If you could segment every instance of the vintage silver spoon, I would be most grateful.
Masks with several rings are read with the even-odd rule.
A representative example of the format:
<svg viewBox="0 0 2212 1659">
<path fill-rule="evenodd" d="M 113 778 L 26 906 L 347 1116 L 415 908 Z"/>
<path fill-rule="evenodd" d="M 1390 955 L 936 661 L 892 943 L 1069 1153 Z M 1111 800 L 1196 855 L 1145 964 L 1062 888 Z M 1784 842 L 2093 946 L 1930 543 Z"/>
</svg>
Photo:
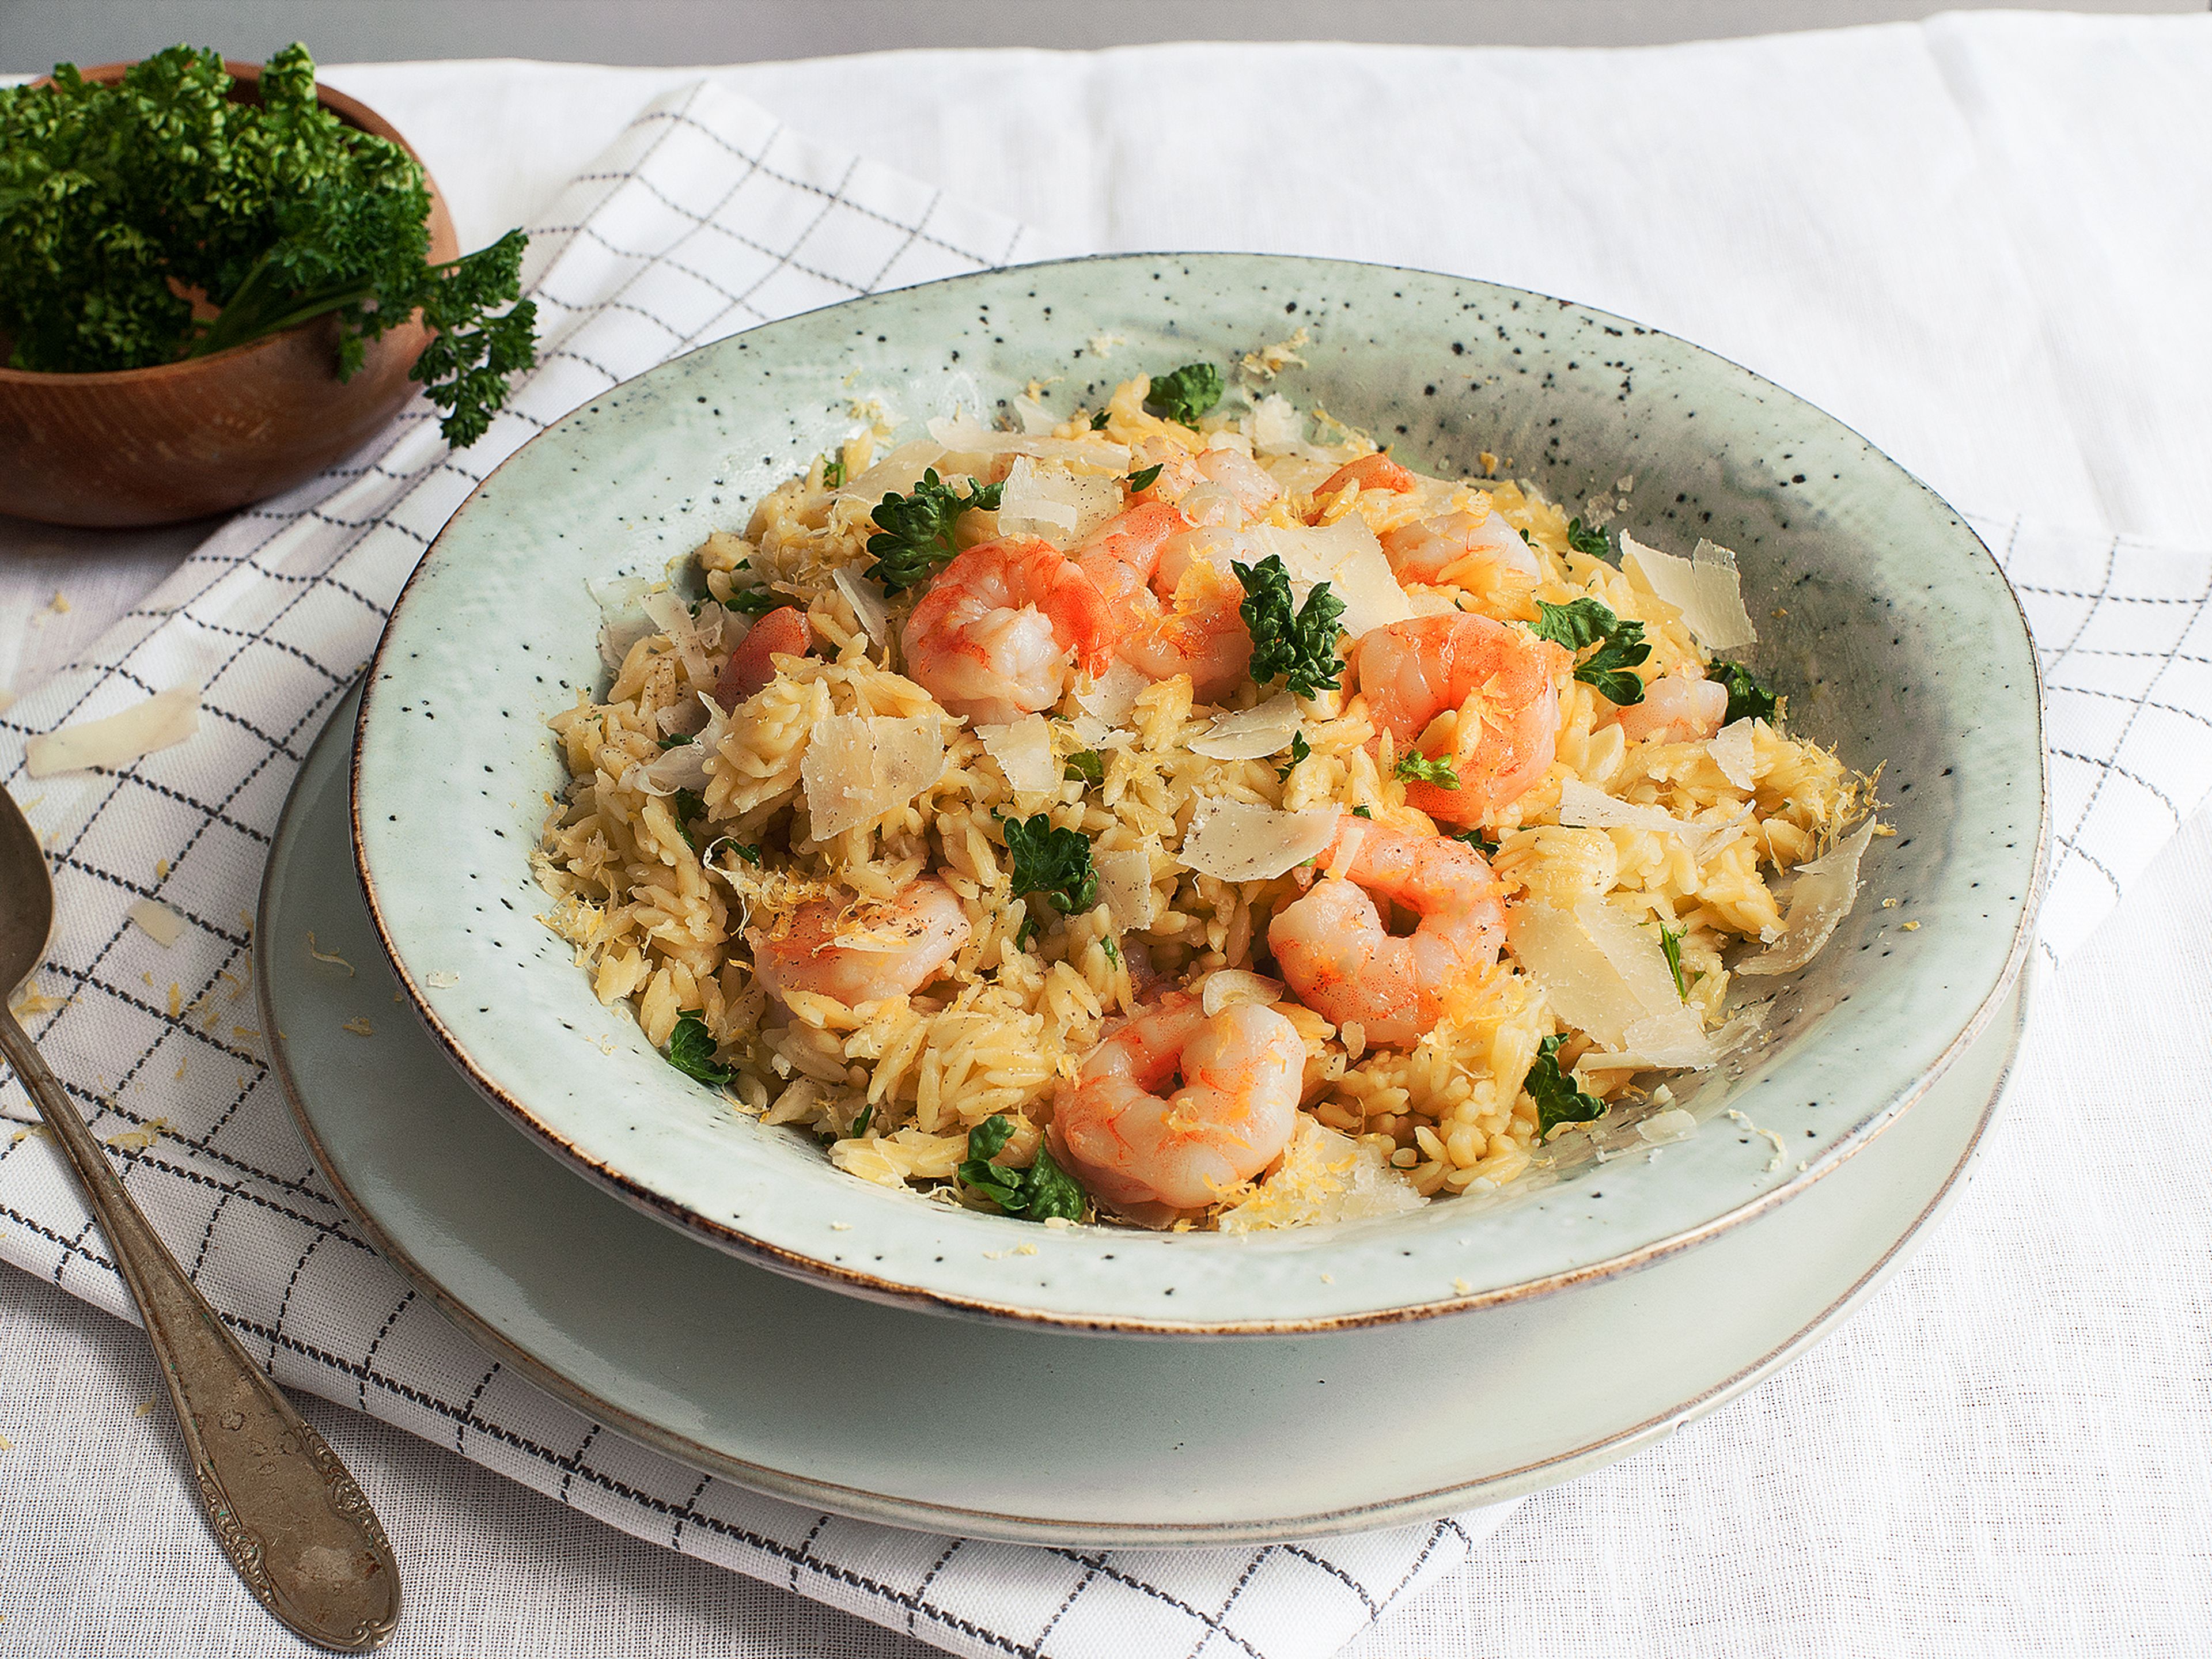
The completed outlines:
<svg viewBox="0 0 2212 1659">
<path fill-rule="evenodd" d="M 0 789 L 0 1046 L 77 1171 L 164 1373 L 205 1511 L 231 1564 L 275 1619 L 308 1641 L 343 1652 L 366 1652 L 380 1646 L 393 1632 L 400 1609 L 400 1580 L 390 1543 L 356 1482 L 321 1437 L 240 1346 L 147 1222 L 4 1000 L 41 961 L 53 924 L 53 890 L 38 839 L 9 793 Z"/>
</svg>

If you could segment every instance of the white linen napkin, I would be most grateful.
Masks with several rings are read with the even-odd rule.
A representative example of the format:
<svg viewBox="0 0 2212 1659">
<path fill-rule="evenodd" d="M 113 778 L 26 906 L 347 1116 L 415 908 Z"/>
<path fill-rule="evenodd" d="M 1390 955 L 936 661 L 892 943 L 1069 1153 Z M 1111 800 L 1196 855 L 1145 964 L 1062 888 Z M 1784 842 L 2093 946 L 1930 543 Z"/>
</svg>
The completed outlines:
<svg viewBox="0 0 2212 1659">
<path fill-rule="evenodd" d="M 304 750 L 371 648 L 392 595 L 480 472 L 575 404 L 684 349 L 756 322 L 865 292 L 1039 253 L 1018 225 L 793 135 L 750 103 L 701 84 L 657 99 L 535 228 L 528 273 L 544 320 L 542 364 L 479 446 L 448 458 L 420 404 L 349 464 L 235 520 L 86 655 L 0 716 L 0 774 L 50 840 L 63 922 L 45 969 L 31 1029 L 116 1152 L 131 1189 L 199 1281 L 283 1382 L 374 1413 L 619 1526 L 966 1654 L 1227 1653 L 1286 1659 L 1332 1653 L 1386 1607 L 1468 1554 L 1505 1510 L 1309 1545 L 1182 1552 L 1072 1552 L 980 1544 L 832 1518 L 727 1485 L 603 1429 L 486 1358 L 362 1245 L 319 1180 L 267 1072 L 244 1000 L 248 919 L 269 836 Z M 2204 717 L 2212 555 L 2150 548 L 1994 514 L 1974 520 L 2023 591 L 2051 679 L 2056 868 L 2043 939 L 2054 955 L 2083 939 L 2212 782 Z M 114 1313 L 131 1312 L 69 1174 L 41 1137 L 0 1133 L 0 1255 Z M 24 739 L 188 681 L 207 688 L 200 735 L 118 773 L 23 778 Z M 138 897 L 153 896 L 186 918 L 185 933 L 165 951 L 125 918 Z M 31 1115 L 12 1077 L 0 1089 L 0 1112 Z"/>
</svg>

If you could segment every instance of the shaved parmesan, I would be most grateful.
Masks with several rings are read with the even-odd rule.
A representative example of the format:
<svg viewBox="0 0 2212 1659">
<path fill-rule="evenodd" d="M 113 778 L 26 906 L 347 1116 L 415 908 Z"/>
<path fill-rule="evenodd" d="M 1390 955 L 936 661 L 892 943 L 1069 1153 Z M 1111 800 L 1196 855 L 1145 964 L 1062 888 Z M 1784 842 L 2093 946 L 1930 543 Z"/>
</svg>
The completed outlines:
<svg viewBox="0 0 2212 1659">
<path fill-rule="evenodd" d="M 1018 417 L 1021 422 L 1024 433 L 1029 435 L 1050 435 L 1060 422 L 1035 396 L 1025 393 L 1013 399 L 1012 406 Z"/>
<path fill-rule="evenodd" d="M 951 416 L 933 418 L 927 424 L 931 437 L 948 453 L 966 455 L 988 456 L 1009 453 L 1083 464 L 1113 476 L 1125 474 L 1130 455 L 1127 447 L 1101 436 L 1071 439 L 1000 431 L 987 428 L 963 411 Z"/>
<path fill-rule="evenodd" d="M 184 921 L 178 914 L 151 898 L 140 898 L 129 906 L 127 916 L 159 945 L 164 948 L 173 945 L 184 930 Z"/>
<path fill-rule="evenodd" d="M 692 684 L 702 687 L 714 684 L 716 676 L 707 653 L 719 643 L 720 613 L 717 606 L 711 624 L 694 618 L 685 601 L 672 590 L 665 587 L 644 595 L 639 603 L 657 629 L 672 639 Z"/>
<path fill-rule="evenodd" d="M 1297 699 L 1285 691 L 1249 710 L 1218 716 L 1206 732 L 1188 741 L 1189 750 L 1209 758 L 1232 761 L 1258 758 L 1275 754 L 1288 748 L 1299 726 L 1299 712 Z"/>
<path fill-rule="evenodd" d="M 1018 793 L 1039 793 L 1054 791 L 1061 781 L 1062 768 L 1053 754 L 1050 724 L 1042 714 L 1031 714 L 1011 724 L 978 727 L 975 733 L 985 750 L 1000 765 L 1009 786 Z"/>
<path fill-rule="evenodd" d="M 911 492 L 924 473 L 945 455 L 945 446 L 932 441 L 917 441 L 899 446 L 855 478 L 851 479 L 836 492 L 839 495 L 863 500 L 873 506 L 884 494 L 904 494 Z"/>
<path fill-rule="evenodd" d="M 598 641 L 600 659 L 611 673 L 617 672 L 635 641 L 654 631 L 651 620 L 646 616 L 640 603 L 654 585 L 649 578 L 634 576 L 585 581 L 586 589 L 601 612 L 602 621 Z"/>
<path fill-rule="evenodd" d="M 619 779 L 620 787 L 637 789 L 664 799 L 684 788 L 702 791 L 708 783 L 705 759 L 718 750 L 726 730 L 726 718 L 708 696 L 700 693 L 697 701 L 708 709 L 708 721 L 690 743 L 678 744 L 660 752 L 647 763 L 631 763 Z"/>
<path fill-rule="evenodd" d="M 832 573 L 832 581 L 853 608 L 860 627 L 878 647 L 888 647 L 891 642 L 889 613 L 883 588 L 875 581 L 849 567 L 840 567 Z"/>
<path fill-rule="evenodd" d="M 1254 407 L 1251 420 L 1251 435 L 1254 449 L 1261 454 L 1301 454 L 1310 447 L 1305 439 L 1305 419 L 1287 398 L 1273 392 L 1260 398 Z"/>
<path fill-rule="evenodd" d="M 197 733 L 199 721 L 199 695 L 198 688 L 187 684 L 161 692 L 114 715 L 65 726 L 56 732 L 31 738 L 25 747 L 25 769 L 34 779 L 72 769 L 125 767 L 149 753 L 184 742 Z"/>
<path fill-rule="evenodd" d="M 1028 455 L 1017 456 L 1004 483 L 998 522 L 1002 535 L 1032 534 L 1063 544 L 1080 539 L 1121 510 L 1122 490 L 1118 478 L 1100 475 L 1075 476 L 1056 464 L 1040 465 Z"/>
<path fill-rule="evenodd" d="M 1281 981 L 1249 970 L 1226 968 L 1206 975 L 1200 986 L 1202 1012 L 1209 1018 L 1228 1006 L 1249 1004 L 1270 1006 L 1281 997 L 1284 987 Z"/>
<path fill-rule="evenodd" d="M 1708 652 L 1738 648 L 1755 643 L 1758 636 L 1742 600 L 1735 554 L 1702 538 L 1689 561 L 1662 553 L 1639 543 L 1625 531 L 1621 532 L 1622 569 L 1657 597 L 1677 608 L 1699 645 Z"/>
<path fill-rule="evenodd" d="M 1391 1166 L 1379 1147 L 1355 1141 L 1301 1114 L 1293 1140 L 1275 1167 L 1249 1197 L 1223 1212 L 1218 1223 L 1223 1231 L 1237 1232 L 1334 1223 L 1401 1213 L 1420 1207 L 1425 1200 L 1411 1182 Z"/>
<path fill-rule="evenodd" d="M 812 726 L 800 768 L 811 836 L 818 842 L 878 818 L 908 803 L 942 774 L 945 755 L 941 715 L 929 714 L 913 717 L 827 715 Z"/>
<path fill-rule="evenodd" d="M 1710 1066 L 1715 1057 L 1695 1015 L 1683 1005 L 1654 930 L 1637 925 L 1620 909 L 1599 899 L 1585 899 L 1571 910 L 1531 900 L 1508 909 L 1508 936 L 1516 957 L 1544 989 L 1558 1017 L 1613 1053 L 1604 1057 L 1617 1066 L 1641 1061 L 1668 1067 Z"/>
<path fill-rule="evenodd" d="M 1322 527 L 1255 526 L 1247 534 L 1257 556 L 1279 556 L 1290 577 L 1294 600 L 1302 606 L 1311 588 L 1325 580 L 1346 607 L 1339 626 L 1356 638 L 1374 629 L 1411 617 L 1414 612 L 1372 531 L 1356 515 L 1348 515 L 1334 524 Z"/>
<path fill-rule="evenodd" d="M 1701 862 L 1741 833 L 1743 821 L 1749 812 L 1748 803 L 1735 820 L 1719 824 L 1697 823 L 1677 818 L 1656 806 L 1621 801 L 1579 781 L 1570 779 L 1562 784 L 1559 810 L 1559 823 L 1566 827 L 1628 828 L 1668 835 L 1679 839 L 1693 859 Z"/>
<path fill-rule="evenodd" d="M 1182 846 L 1179 861 L 1194 872 L 1234 883 L 1277 878 L 1319 854 L 1334 836 L 1340 814 L 1334 805 L 1290 812 L 1260 805 L 1214 797 L 1200 797 Z"/>
<path fill-rule="evenodd" d="M 1113 727 L 1128 720 L 1139 696 L 1151 684 L 1143 674 L 1127 662 L 1117 659 L 1088 689 L 1079 690 L 1075 694 L 1079 705 L 1089 714 Z"/>
<path fill-rule="evenodd" d="M 1154 896 L 1152 882 L 1152 854 L 1147 848 L 1093 851 L 1092 867 L 1098 878 L 1097 900 L 1106 905 L 1115 926 L 1127 932 L 1149 927 L 1154 916 Z"/>
<path fill-rule="evenodd" d="M 1104 720 L 1091 714 L 1085 713 L 1075 716 L 1068 722 L 1070 729 L 1085 748 L 1094 750 L 1126 747 L 1134 743 L 1136 735 L 1128 730 L 1110 726 Z"/>
<path fill-rule="evenodd" d="M 1766 976 L 1790 973 L 1805 966 L 1823 946 L 1853 907 L 1858 884 L 1857 867 L 1875 831 L 1875 822 L 1871 816 L 1857 831 L 1819 860 L 1797 867 L 1781 935 L 1765 951 L 1739 964 L 1737 973 Z"/>
<path fill-rule="evenodd" d="M 1636 1127 L 1638 1136 L 1649 1143 L 1658 1145 L 1686 1139 L 1696 1132 L 1697 1121 L 1689 1110 L 1674 1106 L 1638 1121 Z"/>
<path fill-rule="evenodd" d="M 1754 787 L 1754 721 L 1747 717 L 1730 724 L 1716 735 L 1708 744 L 1709 753 L 1725 779 L 1736 789 L 1749 791 Z"/>
</svg>

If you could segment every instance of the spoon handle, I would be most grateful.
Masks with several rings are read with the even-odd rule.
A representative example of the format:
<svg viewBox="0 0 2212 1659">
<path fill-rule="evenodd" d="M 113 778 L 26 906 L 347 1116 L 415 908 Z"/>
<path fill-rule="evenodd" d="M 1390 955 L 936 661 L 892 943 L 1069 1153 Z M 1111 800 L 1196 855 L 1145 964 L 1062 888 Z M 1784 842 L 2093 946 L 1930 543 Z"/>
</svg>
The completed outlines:
<svg viewBox="0 0 2212 1659">
<path fill-rule="evenodd" d="M 382 1644 L 394 1629 L 399 1612 L 399 1575 L 389 1540 L 356 1482 L 326 1443 L 244 1350 L 186 1276 L 114 1174 L 102 1150 L 13 1015 L 0 1008 L 0 1045 L 79 1174 L 122 1276 L 143 1313 L 145 1333 L 160 1360 L 206 1512 L 230 1563 L 274 1618 L 311 1642 L 341 1652 L 367 1652 Z"/>
</svg>

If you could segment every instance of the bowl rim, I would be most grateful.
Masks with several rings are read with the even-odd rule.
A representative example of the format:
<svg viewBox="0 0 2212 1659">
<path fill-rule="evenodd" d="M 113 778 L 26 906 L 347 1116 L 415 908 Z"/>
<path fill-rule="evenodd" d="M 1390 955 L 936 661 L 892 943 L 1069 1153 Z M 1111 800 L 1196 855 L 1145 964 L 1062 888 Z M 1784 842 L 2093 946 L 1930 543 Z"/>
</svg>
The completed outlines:
<svg viewBox="0 0 2212 1659">
<path fill-rule="evenodd" d="M 24 388 L 66 386 L 92 389 L 153 383 L 213 372 L 209 365 L 232 365 L 331 325 L 326 314 L 276 333 L 243 342 L 218 352 L 131 368 L 100 371 L 46 371 L 16 368 L 0 360 L 0 386 Z M 458 256 L 459 240 L 447 202 L 426 162 L 395 126 L 369 106 L 331 87 L 319 78 L 315 83 L 318 102 L 353 128 L 395 143 L 421 167 L 431 205 L 425 221 L 432 239 L 434 253 L 441 228 L 453 238 Z M 143 58 L 97 64 L 77 71 L 88 82 L 112 84 Z M 235 83 L 258 86 L 263 64 L 225 58 L 222 68 Z M 23 84 L 28 90 L 54 84 L 51 72 Z"/>
<path fill-rule="evenodd" d="M 1555 1293 L 1657 1262 L 1753 1218 L 1834 1172 L 1911 1107 L 1982 1034 L 2025 967 L 2050 872 L 2050 777 L 2042 665 L 2017 592 L 1979 533 L 1929 484 L 1849 424 L 1737 361 L 1673 333 L 1579 301 L 1425 268 L 1315 256 L 1206 250 L 1133 250 L 1085 255 L 951 276 L 884 293 L 908 293 L 1018 271 L 1166 259 L 1263 258 L 1302 265 L 1396 273 L 1451 282 L 1478 282 L 1501 293 L 1622 323 L 1728 365 L 1758 388 L 1810 409 L 1850 434 L 1953 519 L 1998 577 L 2026 643 L 2036 744 L 2036 845 L 2017 920 L 1991 988 L 1942 1049 L 1878 1115 L 1826 1148 L 1817 1162 L 1703 1222 L 1597 1261 L 1505 1285 L 1396 1306 L 1297 1318 L 1177 1320 L 1133 1315 L 1068 1313 L 895 1280 L 811 1255 L 702 1214 L 583 1151 L 495 1079 L 439 1014 L 400 952 L 370 867 L 363 826 L 362 742 L 371 724 L 386 656 L 403 612 L 454 523 L 523 451 L 566 422 L 576 411 L 550 422 L 485 474 L 431 540 L 394 599 L 375 650 L 362 672 L 362 694 L 348 763 L 348 821 L 354 864 L 371 925 L 417 1019 L 478 1092 L 565 1164 L 647 1212 L 772 1269 L 871 1298 L 963 1315 L 1105 1334 L 1222 1338 L 1316 1335 L 1451 1316 Z M 587 404 L 727 342 L 727 336 L 665 360 L 595 395 Z M 812 319 L 880 297 L 866 294 L 798 315 Z"/>
</svg>

